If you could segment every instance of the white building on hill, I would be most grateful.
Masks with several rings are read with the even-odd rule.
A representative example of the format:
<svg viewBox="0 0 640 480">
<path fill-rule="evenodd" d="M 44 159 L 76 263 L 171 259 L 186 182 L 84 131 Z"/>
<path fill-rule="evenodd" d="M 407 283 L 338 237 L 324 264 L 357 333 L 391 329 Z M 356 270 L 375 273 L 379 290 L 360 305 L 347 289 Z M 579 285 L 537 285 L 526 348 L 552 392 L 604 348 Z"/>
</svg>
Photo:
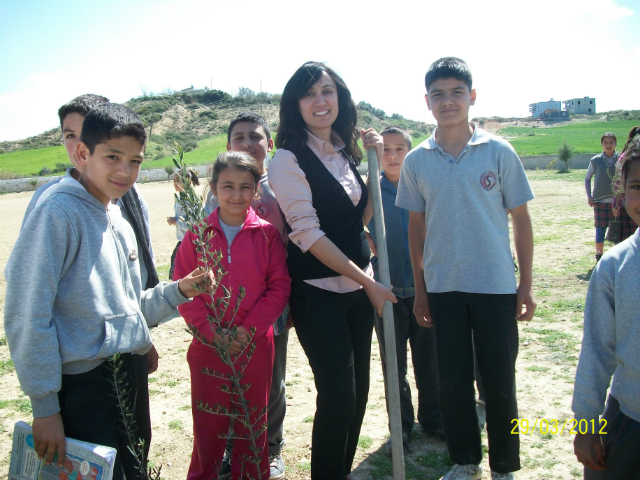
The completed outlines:
<svg viewBox="0 0 640 480">
<path fill-rule="evenodd" d="M 596 114 L 596 102 L 595 98 L 591 98 L 587 96 L 583 98 L 577 98 L 569 100 L 563 101 L 564 109 L 568 112 L 572 114 Z"/>
<path fill-rule="evenodd" d="M 544 117 L 548 116 L 550 112 L 561 112 L 561 101 L 556 101 L 552 98 L 548 101 L 534 103 L 529 105 L 529 110 L 533 117 Z"/>
</svg>

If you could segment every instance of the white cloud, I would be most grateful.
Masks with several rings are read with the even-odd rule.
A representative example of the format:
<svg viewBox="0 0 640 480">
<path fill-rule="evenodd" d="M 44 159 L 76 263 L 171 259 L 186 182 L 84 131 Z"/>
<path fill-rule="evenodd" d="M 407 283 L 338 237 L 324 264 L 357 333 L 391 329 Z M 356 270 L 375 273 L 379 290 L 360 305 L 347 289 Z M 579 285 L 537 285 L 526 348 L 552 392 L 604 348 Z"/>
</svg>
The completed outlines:
<svg viewBox="0 0 640 480">
<path fill-rule="evenodd" d="M 631 58 L 636 59 L 640 59 L 640 46 L 639 46 L 632 52 L 631 57 Z"/>
</svg>

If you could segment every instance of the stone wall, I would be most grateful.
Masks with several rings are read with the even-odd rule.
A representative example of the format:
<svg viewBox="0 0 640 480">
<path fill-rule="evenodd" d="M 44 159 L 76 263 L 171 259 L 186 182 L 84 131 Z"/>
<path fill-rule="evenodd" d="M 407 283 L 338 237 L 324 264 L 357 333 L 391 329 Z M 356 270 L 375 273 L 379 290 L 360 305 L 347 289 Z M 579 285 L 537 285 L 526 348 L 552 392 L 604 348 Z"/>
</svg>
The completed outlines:
<svg viewBox="0 0 640 480">
<path fill-rule="evenodd" d="M 46 177 L 25 178 L 6 180 L 0 180 L 0 193 L 10 193 L 24 191 L 32 191 L 45 184 L 55 179 L 61 178 L 59 176 L 50 176 Z M 525 169 L 543 169 L 557 157 L 557 155 L 544 155 L 540 156 L 520 157 Z M 164 169 L 140 170 L 137 182 L 142 183 L 162 181 L 168 181 L 169 177 Z M 596 154 L 578 154 L 573 156 L 570 162 L 570 168 L 575 169 L 587 169 L 590 159 Z M 209 166 L 195 166 L 194 168 L 200 178 L 206 177 Z M 364 164 L 358 167 L 358 171 L 363 175 L 367 175 L 367 165 Z M 559 162 L 556 162 L 555 168 L 560 169 Z"/>
<path fill-rule="evenodd" d="M 54 176 L 0 180 L 0 193 L 13 193 L 23 191 L 32 191 L 51 181 L 61 178 L 61 176 Z M 140 170 L 137 181 L 140 183 L 163 181 L 168 181 L 169 177 L 167 173 L 164 169 L 151 169 L 149 170 Z M 206 177 L 208 166 L 196 166 L 192 167 L 198 174 L 200 178 Z"/>
</svg>

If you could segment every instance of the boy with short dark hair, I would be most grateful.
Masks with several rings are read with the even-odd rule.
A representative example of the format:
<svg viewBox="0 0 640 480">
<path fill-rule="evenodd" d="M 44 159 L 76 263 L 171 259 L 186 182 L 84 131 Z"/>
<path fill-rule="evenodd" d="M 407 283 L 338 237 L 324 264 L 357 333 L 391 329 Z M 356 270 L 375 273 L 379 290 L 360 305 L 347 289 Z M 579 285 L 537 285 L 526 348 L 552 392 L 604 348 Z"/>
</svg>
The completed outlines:
<svg viewBox="0 0 640 480">
<path fill-rule="evenodd" d="M 522 165 L 513 148 L 505 141 L 488 134 L 469 121 L 469 109 L 476 99 L 470 70 L 463 60 L 449 56 L 433 62 L 426 75 L 426 101 L 438 124 L 432 136 L 408 154 L 402 168 L 396 205 L 410 210 L 409 243 L 416 291 L 414 311 L 419 325 L 435 326 L 440 386 L 439 390 L 440 408 L 450 456 L 455 464 L 444 480 L 473 480 L 482 478 L 482 449 L 474 386 L 474 348 L 486 393 L 487 430 L 491 447 L 489 457 L 492 479 L 514 479 L 514 472 L 520 468 L 518 435 L 512 435 L 512 420 L 518 418 L 515 382 L 515 365 L 518 348 L 518 332 L 516 320 L 530 320 L 536 308 L 532 288 L 533 233 L 526 203 L 534 197 Z M 517 286 L 509 238 L 508 215 L 512 218 L 515 247 L 519 266 L 520 282 Z"/>
<path fill-rule="evenodd" d="M 615 150 L 617 143 L 617 136 L 612 132 L 606 132 L 601 138 L 602 152 L 591 159 L 585 179 L 585 187 L 587 195 L 588 203 L 594 210 L 595 227 L 596 231 L 595 239 L 596 255 L 595 253 L 596 263 L 602 257 L 603 253 L 605 234 L 610 222 L 614 217 L 612 209 L 614 205 L 614 196 L 612 186 L 613 179 L 619 154 Z M 593 193 L 591 189 L 591 180 L 595 176 Z"/>
<path fill-rule="evenodd" d="M 256 161 L 261 173 L 258 194 L 252 203 L 252 207 L 258 216 L 275 226 L 285 242 L 287 238 L 285 222 L 272 189 L 269 184 L 266 165 L 269 153 L 273 148 L 273 142 L 268 125 L 263 117 L 253 112 L 242 112 L 231 121 L 227 133 L 228 138 L 227 151 L 242 151 L 251 155 Z M 274 345 L 275 351 L 272 380 L 269 398 L 267 417 L 267 431 L 269 450 L 270 480 L 282 480 L 285 475 L 285 466 L 280 453 L 284 444 L 284 429 L 283 424 L 286 412 L 285 378 L 288 337 L 287 323 L 289 312 L 288 306 L 274 325 Z M 230 472 L 232 440 L 229 439 L 221 473 L 224 479 Z M 205 209 L 208 216 L 218 205 L 216 196 L 212 196 L 208 199 Z"/>
<path fill-rule="evenodd" d="M 133 354 L 143 354 L 152 346 L 148 326 L 156 324 L 171 313 L 180 304 L 199 293 L 193 285 L 204 284 L 204 275 L 196 271 L 179 282 L 157 284 L 155 288 L 145 290 L 141 281 L 138 248 L 135 236 L 129 224 L 124 221 L 112 199 L 122 197 L 135 182 L 143 158 L 146 133 L 138 116 L 122 105 L 104 104 L 91 109 L 84 120 L 81 138 L 75 149 L 80 174 L 76 185 L 62 185 L 29 216 L 14 247 L 5 270 L 7 285 L 5 313 L 5 332 L 20 384 L 32 403 L 34 447 L 39 456 L 50 464 L 56 453 L 59 465 L 65 460 L 65 436 L 117 448 L 114 479 L 143 477 L 131 453 L 110 379 L 113 374 L 105 360 L 118 353 L 131 390 L 140 392 L 147 381 L 146 372 L 136 368 Z M 133 421 L 139 420 L 140 412 L 136 407 L 133 414 Z M 148 404 L 148 398 L 137 398 L 137 404 Z"/>
<path fill-rule="evenodd" d="M 80 177 L 82 169 L 76 157 L 76 148 L 80 139 L 84 120 L 89 111 L 94 107 L 110 102 L 107 98 L 99 95 L 91 94 L 85 94 L 77 97 L 60 107 L 58 111 L 63 137 L 63 143 L 72 166 L 67 171 L 64 176 L 48 183 L 36 190 L 25 213 L 23 221 L 23 226 L 34 209 L 41 204 L 62 185 L 73 186 L 80 186 L 77 182 Z M 150 221 L 148 207 L 135 185 L 123 196 L 114 200 L 121 208 L 122 217 L 130 224 L 134 231 L 140 259 L 140 272 L 142 284 L 145 289 L 155 287 L 159 282 L 155 266 L 150 236 Z M 136 355 L 132 357 L 133 368 L 137 371 L 152 373 L 158 369 L 159 355 L 154 345 L 150 350 L 142 355 Z M 145 440 L 145 451 L 148 455 L 151 441 L 151 428 L 150 419 L 146 417 L 145 421 L 140 420 L 138 425 L 140 438 Z M 149 406 L 140 401 L 135 404 L 142 417 L 148 410 Z M 148 398 L 148 385 L 140 383 L 140 398 Z"/>
<path fill-rule="evenodd" d="M 392 291 L 398 300 L 393 306 L 400 399 L 401 419 L 405 454 L 409 449 L 408 443 L 414 426 L 415 415 L 411 397 L 411 388 L 407 379 L 407 342 L 410 343 L 412 360 L 418 394 L 418 420 L 424 432 L 444 437 L 437 396 L 437 363 L 435 339 L 435 331 L 418 325 L 413 312 L 415 291 L 408 240 L 409 212 L 395 205 L 400 174 L 405 157 L 412 147 L 412 140 L 407 131 L 395 126 L 385 128 L 380 133 L 385 143 L 381 163 L 380 185 L 384 216 Z M 375 315 L 375 328 L 379 346 L 384 379 L 387 380 L 386 354 L 383 319 Z M 375 220 L 373 217 L 368 226 L 371 251 L 376 255 L 371 261 L 375 274 L 375 279 L 378 280 L 378 268 L 376 244 Z M 391 437 L 386 444 L 387 453 L 391 454 Z M 389 408 L 387 400 L 387 413 Z"/>
<path fill-rule="evenodd" d="M 23 226 L 31 213 L 35 208 L 45 201 L 48 196 L 55 192 L 58 186 L 65 184 L 74 186 L 79 178 L 82 170 L 76 158 L 76 147 L 80 139 L 84 119 L 90 110 L 96 106 L 110 102 L 106 97 L 93 94 L 85 94 L 77 97 L 60 107 L 58 111 L 63 137 L 63 142 L 72 166 L 67 171 L 64 176 L 43 185 L 35 191 L 23 218 Z M 155 266 L 150 236 L 150 220 L 148 207 L 135 185 L 122 197 L 115 200 L 122 209 L 123 216 L 130 224 L 134 230 L 141 259 L 141 276 L 145 288 L 152 288 L 159 282 Z M 146 362 L 149 373 L 156 371 L 158 364 L 158 354 L 154 346 L 141 362 Z"/>
<path fill-rule="evenodd" d="M 63 139 L 63 144 L 67 152 L 68 157 L 72 165 L 75 169 L 70 172 L 74 179 L 79 178 L 79 172 L 77 169 L 76 151 L 76 146 L 80 138 L 83 121 L 90 109 L 98 105 L 109 102 L 108 98 L 99 95 L 91 94 L 85 94 L 77 97 L 59 108 L 58 113 Z M 35 191 L 28 206 L 23 219 L 22 225 L 23 227 L 28 217 L 38 204 L 40 198 L 45 191 L 62 180 L 64 177 L 54 180 L 43 185 Z"/>
</svg>

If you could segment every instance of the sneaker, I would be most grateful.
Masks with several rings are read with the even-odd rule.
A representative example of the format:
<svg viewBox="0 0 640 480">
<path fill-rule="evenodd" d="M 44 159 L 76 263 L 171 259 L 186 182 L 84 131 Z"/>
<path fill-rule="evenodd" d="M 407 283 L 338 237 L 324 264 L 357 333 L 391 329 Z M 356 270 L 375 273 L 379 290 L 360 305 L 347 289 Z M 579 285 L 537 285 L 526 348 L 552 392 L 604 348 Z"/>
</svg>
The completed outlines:
<svg viewBox="0 0 640 480">
<path fill-rule="evenodd" d="M 231 467 L 232 451 L 225 448 L 225 451 L 218 476 L 219 480 L 225 480 L 231 478 Z"/>
<path fill-rule="evenodd" d="M 491 472 L 491 476 L 492 480 L 516 480 L 515 474 L 513 472 L 507 473 L 499 473 L 492 471 Z"/>
<path fill-rule="evenodd" d="M 603 255 L 604 254 L 597 254 L 595 255 L 596 263 L 598 263 L 599 262 Z"/>
<path fill-rule="evenodd" d="M 408 441 L 409 437 L 407 433 L 403 433 L 402 435 L 403 441 L 403 447 L 404 455 L 407 455 L 410 451 L 410 449 L 408 445 Z M 390 436 L 385 444 L 385 450 L 387 454 L 387 455 L 391 456 L 392 454 L 392 440 Z"/>
<path fill-rule="evenodd" d="M 461 465 L 457 464 L 440 480 L 480 480 L 482 477 L 482 465 L 475 465 L 471 464 L 467 465 Z"/>
<path fill-rule="evenodd" d="M 270 475 L 269 480 L 283 480 L 285 476 L 285 466 L 282 458 L 280 454 L 274 454 L 269 456 L 270 470 Z"/>
</svg>

